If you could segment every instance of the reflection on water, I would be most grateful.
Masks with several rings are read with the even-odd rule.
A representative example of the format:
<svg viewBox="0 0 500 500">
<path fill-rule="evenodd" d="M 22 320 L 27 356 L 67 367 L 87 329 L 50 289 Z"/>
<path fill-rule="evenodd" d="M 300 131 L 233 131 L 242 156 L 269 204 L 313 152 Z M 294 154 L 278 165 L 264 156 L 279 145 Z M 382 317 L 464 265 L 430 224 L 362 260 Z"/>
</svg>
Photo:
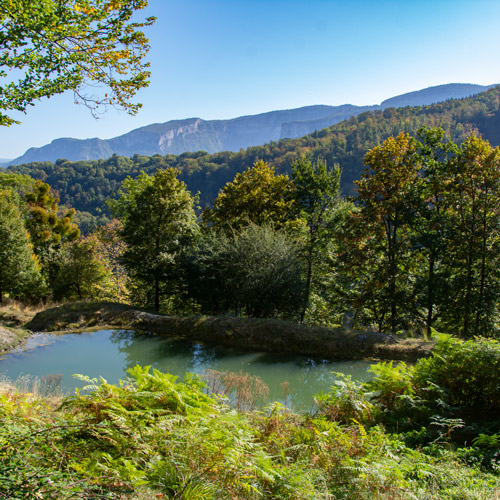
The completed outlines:
<svg viewBox="0 0 500 500">
<path fill-rule="evenodd" d="M 83 385 L 71 376 L 78 373 L 94 377 L 102 377 L 112 383 L 126 377 L 126 370 L 138 364 L 149 365 L 162 371 L 182 377 L 186 371 L 202 374 L 209 369 L 234 372 L 244 372 L 260 377 L 270 388 L 270 400 L 285 400 L 284 391 L 288 393 L 287 404 L 291 402 L 294 408 L 308 409 L 311 405 L 314 394 L 327 391 L 337 378 L 332 372 L 339 372 L 351 375 L 353 379 L 364 380 L 368 378 L 367 369 L 370 363 L 365 361 L 329 361 L 304 357 L 261 352 L 244 353 L 227 348 L 206 345 L 184 339 L 161 337 L 153 334 L 119 330 L 103 330 L 97 332 L 57 336 L 46 334 L 37 335 L 30 339 L 25 350 L 17 350 L 0 359 L 0 372 L 13 380 L 25 374 L 41 377 L 51 374 L 63 374 L 62 388 L 69 392 Z M 288 381 L 288 390 L 283 383 Z"/>
</svg>

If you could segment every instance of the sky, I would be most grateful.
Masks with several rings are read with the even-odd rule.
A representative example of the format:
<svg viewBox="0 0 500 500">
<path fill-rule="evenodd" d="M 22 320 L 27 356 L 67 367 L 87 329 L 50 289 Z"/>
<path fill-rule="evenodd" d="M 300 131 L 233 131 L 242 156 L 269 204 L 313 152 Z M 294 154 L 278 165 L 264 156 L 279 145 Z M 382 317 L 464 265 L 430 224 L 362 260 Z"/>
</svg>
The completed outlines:
<svg viewBox="0 0 500 500">
<path fill-rule="evenodd" d="M 111 138 L 145 125 L 192 117 L 207 119 L 221 119 L 317 104 L 338 105 L 347 103 L 359 105 L 378 104 L 389 97 L 444 83 L 474 83 L 484 85 L 500 83 L 500 2 L 495 0 L 154 0 L 149 0 L 149 6 L 140 14 L 157 16 L 155 25 L 144 29 L 150 41 L 151 82 L 149 87 L 140 91 L 136 100 L 144 105 L 134 117 L 112 109 L 96 120 L 84 106 L 75 105 L 72 92 L 44 99 L 28 109 L 27 114 L 15 115 L 23 124 L 0 128 L 0 158 L 16 158 L 32 147 L 40 147 L 59 137 L 90 138 Z"/>
</svg>

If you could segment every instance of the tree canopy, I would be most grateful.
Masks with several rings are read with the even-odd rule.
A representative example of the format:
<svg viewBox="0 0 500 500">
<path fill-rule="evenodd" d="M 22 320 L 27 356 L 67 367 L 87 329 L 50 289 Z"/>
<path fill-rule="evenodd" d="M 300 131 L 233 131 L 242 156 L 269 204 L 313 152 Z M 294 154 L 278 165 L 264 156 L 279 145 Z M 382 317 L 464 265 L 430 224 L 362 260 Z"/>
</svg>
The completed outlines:
<svg viewBox="0 0 500 500">
<path fill-rule="evenodd" d="M 273 167 L 260 159 L 252 167 L 241 173 L 236 174 L 234 180 L 226 184 L 215 201 L 213 209 L 205 209 L 203 216 L 206 222 L 211 223 L 214 227 L 226 229 L 228 228 L 237 229 L 251 222 L 257 224 L 272 223 L 279 227 L 283 226 L 290 217 L 293 201 L 291 197 L 292 185 L 287 175 L 276 175 Z"/>
<path fill-rule="evenodd" d="M 101 106 L 115 105 L 132 114 L 136 113 L 140 106 L 130 101 L 139 89 L 148 85 L 150 75 L 144 58 L 149 49 L 148 40 L 140 29 L 155 22 L 151 16 L 142 22 L 131 21 L 135 12 L 147 6 L 147 0 L 79 0 L 71 1 L 49 0 L 7 0 L 0 3 L 0 125 L 9 125 L 19 122 L 11 117 L 12 111 L 26 112 L 27 107 L 43 97 L 48 97 L 73 89 L 76 102 L 85 103 L 95 114 Z"/>
<path fill-rule="evenodd" d="M 157 170 L 154 176 L 143 174 L 135 180 L 129 178 L 124 183 L 120 199 L 113 204 L 114 211 L 124 224 L 120 234 L 127 246 L 122 255 L 121 260 L 132 276 L 142 284 L 149 296 L 146 301 L 159 310 L 161 298 L 174 293 L 177 274 L 177 258 L 182 247 L 183 240 L 191 234 L 196 227 L 196 219 L 194 209 L 194 199 L 186 189 L 185 184 L 177 179 L 178 171 L 174 169 Z"/>
</svg>

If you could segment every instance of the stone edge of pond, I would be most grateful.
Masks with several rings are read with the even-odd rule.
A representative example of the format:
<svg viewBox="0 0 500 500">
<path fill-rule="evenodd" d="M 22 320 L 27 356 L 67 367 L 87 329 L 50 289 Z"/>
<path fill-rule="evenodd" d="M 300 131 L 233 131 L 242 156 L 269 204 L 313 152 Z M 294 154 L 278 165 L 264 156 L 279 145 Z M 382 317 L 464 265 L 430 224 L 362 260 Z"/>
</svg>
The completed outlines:
<svg viewBox="0 0 500 500">
<path fill-rule="evenodd" d="M 199 316 L 181 317 L 162 315 L 136 309 L 125 304 L 80 302 L 66 304 L 39 312 L 25 327 L 33 331 L 56 332 L 76 332 L 90 329 L 94 330 L 106 327 L 143 330 L 163 335 L 174 336 L 237 349 L 307 355 L 329 359 L 379 359 L 413 361 L 430 355 L 434 343 L 416 339 L 404 339 L 376 332 L 357 332 L 342 328 L 332 328 L 302 325 L 297 323 L 273 319 L 240 318 Z"/>
</svg>

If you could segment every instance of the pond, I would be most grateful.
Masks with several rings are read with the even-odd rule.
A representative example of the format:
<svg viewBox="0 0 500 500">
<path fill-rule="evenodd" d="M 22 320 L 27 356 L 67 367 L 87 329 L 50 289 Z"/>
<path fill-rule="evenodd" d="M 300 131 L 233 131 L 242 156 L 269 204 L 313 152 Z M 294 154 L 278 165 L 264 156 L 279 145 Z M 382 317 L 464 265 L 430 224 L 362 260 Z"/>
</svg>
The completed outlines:
<svg viewBox="0 0 500 500">
<path fill-rule="evenodd" d="M 338 377 L 333 372 L 339 372 L 350 375 L 357 380 L 366 380 L 369 376 L 367 370 L 371 363 L 367 361 L 330 361 L 301 356 L 282 355 L 274 353 L 250 352 L 238 352 L 227 348 L 208 346 L 192 341 L 124 330 L 102 330 L 89 333 L 59 335 L 37 334 L 29 339 L 25 349 L 19 349 L 0 358 L 0 373 L 12 380 L 25 376 L 38 377 L 60 374 L 62 378 L 60 389 L 67 394 L 86 384 L 72 377 L 76 373 L 94 377 L 102 377 L 112 384 L 127 376 L 126 370 L 136 365 L 149 365 L 162 371 L 182 377 L 187 371 L 203 375 L 209 370 L 243 372 L 260 377 L 270 388 L 269 401 L 281 401 L 297 410 L 306 410 L 311 407 L 314 394 L 328 391 Z M 288 391 L 285 395 L 282 382 L 288 382 Z"/>
</svg>

